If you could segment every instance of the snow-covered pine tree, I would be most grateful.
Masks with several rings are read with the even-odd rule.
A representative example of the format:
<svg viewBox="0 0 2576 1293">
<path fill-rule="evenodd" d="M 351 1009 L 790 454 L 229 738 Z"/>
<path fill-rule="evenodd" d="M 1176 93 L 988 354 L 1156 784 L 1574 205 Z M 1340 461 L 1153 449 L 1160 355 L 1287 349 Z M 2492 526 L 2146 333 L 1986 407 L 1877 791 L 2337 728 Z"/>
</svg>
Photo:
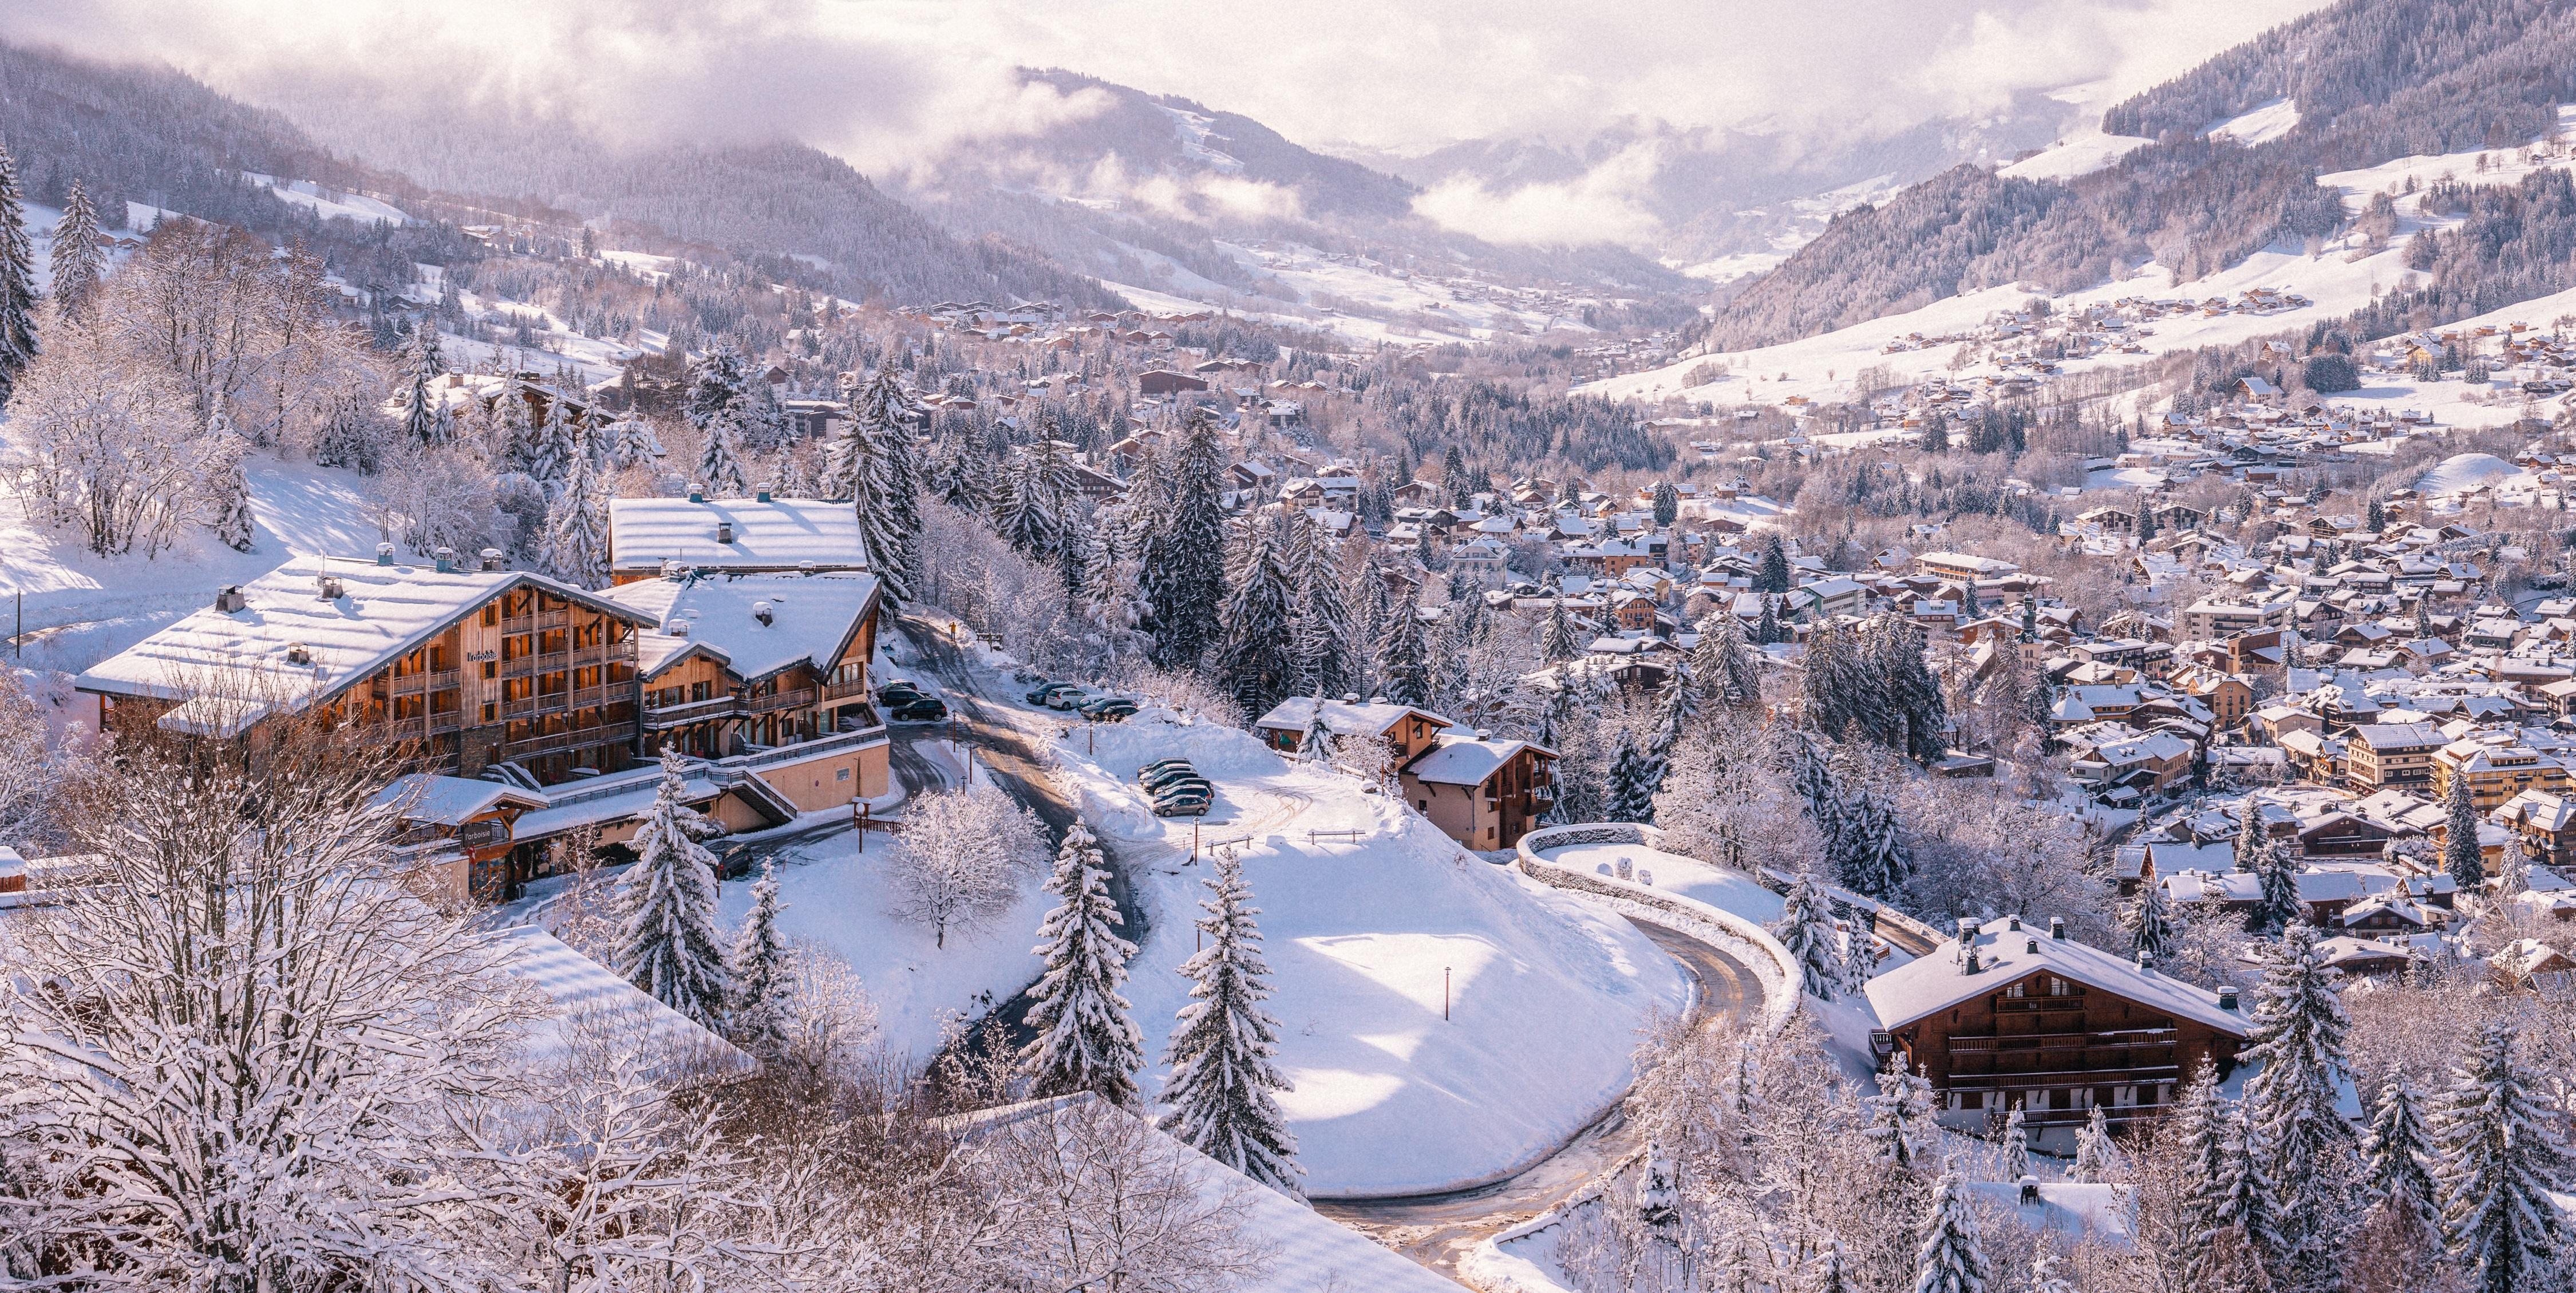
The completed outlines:
<svg viewBox="0 0 2576 1293">
<path fill-rule="evenodd" d="M 2114 1184 L 2121 1174 L 2121 1155 L 2109 1127 L 2104 1107 L 2096 1103 L 2092 1108 L 2086 1124 L 2078 1133 L 2073 1178 L 2079 1184 Z"/>
<path fill-rule="evenodd" d="M 1236 857 L 1220 850 L 1198 925 L 1208 943 L 1179 969 L 1193 981 L 1192 1002 L 1181 1009 L 1164 1058 L 1173 1068 L 1161 1096 L 1169 1111 L 1158 1124 L 1204 1154 L 1279 1192 L 1301 1198 L 1295 1140 L 1273 1093 L 1292 1088 L 1270 1059 L 1277 1051 L 1278 1023 L 1258 1004 L 1270 995 L 1251 895 Z"/>
<path fill-rule="evenodd" d="M 1704 700 L 1714 705 L 1730 708 L 1748 708 L 1761 704 L 1760 676 L 1741 622 L 1731 610 L 1721 608 L 1702 618 L 1698 626 L 1699 638 L 1691 653 L 1692 671 Z"/>
<path fill-rule="evenodd" d="M 2150 879 L 2141 884 L 2138 896 L 2123 910 L 2123 926 L 2129 935 L 2133 952 L 2146 956 L 2150 962 L 2162 959 L 2178 940 L 2177 916 L 2167 893 L 2160 882 Z"/>
<path fill-rule="evenodd" d="M 2430 1222 L 2439 1217 L 2440 1190 L 2428 1165 L 2436 1160 L 2436 1152 L 2418 1111 L 2420 1100 L 2411 1080 L 2401 1071 L 2383 1087 L 2363 1149 L 2365 1160 L 2363 1179 L 2366 1194 L 2374 1204 L 2403 1208 L 2412 1216 Z"/>
<path fill-rule="evenodd" d="M 1654 812 L 1653 797 L 1654 791 L 1652 757 L 1638 746 L 1632 734 L 1623 727 L 1619 731 L 1609 773 L 1608 821 L 1651 823 Z"/>
<path fill-rule="evenodd" d="M 2250 874 L 2258 873 L 2268 852 L 2268 841 L 2258 798 L 2250 791 L 2241 802 L 2237 814 L 2237 829 L 2233 847 L 2234 870 Z"/>
<path fill-rule="evenodd" d="M 1301 522 L 1297 528 L 1306 535 L 1306 552 L 1298 575 L 1295 649 L 1300 685 L 1330 698 L 1358 692 L 1360 685 L 1360 671 L 1352 646 L 1358 641 L 1338 554 L 1315 535 L 1315 527 Z"/>
<path fill-rule="evenodd" d="M 1660 1146 L 1650 1142 L 1640 1175 L 1637 1198 L 1638 1221 L 1660 1237 L 1671 1238 L 1678 1229 L 1680 1220 L 1679 1194 L 1674 1163 Z"/>
<path fill-rule="evenodd" d="M 1543 662 L 1550 665 L 1560 665 L 1579 657 L 1583 650 L 1566 605 L 1566 596 L 1558 582 L 1552 579 L 1545 590 L 1552 603 L 1542 635 L 1540 647 Z"/>
<path fill-rule="evenodd" d="M 1782 914 L 1771 930 L 1801 967 L 1803 991 L 1821 999 L 1833 1001 L 1842 973 L 1830 905 L 1822 889 L 1812 875 L 1801 872 L 1785 896 Z"/>
<path fill-rule="evenodd" d="M 2339 1246 L 2341 1219 L 2348 1213 L 2343 1196 L 2359 1170 L 2357 1136 L 2351 1124 L 2336 1109 L 2339 1086 L 2350 1079 L 2345 1047 L 2351 1023 L 2338 994 L 2337 977 L 2312 928 L 2299 922 L 2288 926 L 2257 991 L 2246 1057 L 2262 1063 L 2245 1084 L 2246 1115 L 2260 1126 L 2262 1142 L 2272 1154 L 2267 1176 L 2283 1190 L 2276 1228 L 2298 1266 L 2330 1264 L 2331 1250 Z"/>
<path fill-rule="evenodd" d="M 1195 667 L 1223 636 L 1219 611 L 1226 600 L 1225 454 L 1217 439 L 1215 415 L 1203 407 L 1190 412 L 1177 458 L 1168 475 L 1168 505 L 1158 511 L 1158 524 L 1149 535 L 1141 558 L 1141 590 L 1146 609 L 1145 628 L 1154 635 L 1153 660 L 1168 671 Z"/>
<path fill-rule="evenodd" d="M 536 427 L 528 473 L 545 491 L 550 502 L 560 495 L 574 459 L 581 453 L 573 422 L 566 408 L 567 400 L 557 393 L 546 400 L 546 412 Z"/>
<path fill-rule="evenodd" d="M 1892 613 L 1876 616 L 1868 638 L 1871 670 L 1885 699 L 1889 744 L 1928 766 L 1946 756 L 1949 717 L 1944 692 L 1927 665 L 1922 629 Z"/>
<path fill-rule="evenodd" d="M 1752 644 L 1760 646 L 1777 645 L 1787 639 L 1789 633 L 1782 626 L 1782 599 L 1777 596 L 1764 596 L 1761 600 L 1757 621 L 1751 636 Z"/>
<path fill-rule="evenodd" d="M 1329 763 L 1333 756 L 1333 739 L 1326 717 L 1327 696 L 1319 687 L 1311 697 L 1307 721 L 1300 737 L 1297 753 L 1300 760 L 1318 764 Z"/>
<path fill-rule="evenodd" d="M 2444 870 L 2453 878 L 2461 895 L 2471 897 L 2479 891 L 2485 878 L 2484 861 L 2478 838 L 2479 816 L 2475 810 L 2467 777 L 2453 775 L 2446 798 L 2445 836 L 2442 857 Z"/>
<path fill-rule="evenodd" d="M 27 230 L 16 162 L 5 146 L 0 146 L 0 407 L 5 407 L 13 394 L 17 380 L 37 356 L 39 347 L 34 320 L 37 297 L 34 276 L 33 245 Z"/>
<path fill-rule="evenodd" d="M 1214 661 L 1215 675 L 1246 715 L 1262 715 L 1290 694 L 1298 679 L 1292 612 L 1294 588 L 1282 561 L 1276 526 L 1256 521 L 1239 575 L 1222 611 L 1224 639 Z"/>
<path fill-rule="evenodd" d="M 608 584 L 608 491 L 593 471 L 587 450 L 578 446 L 567 458 L 567 473 L 560 492 L 549 511 L 540 559 L 552 575 L 583 589 L 600 589 Z"/>
<path fill-rule="evenodd" d="M 2553 1286 L 2547 1282 L 2563 1276 L 2570 1244 L 2550 1193 L 2569 1188 L 2571 1160 L 2560 1129 L 2562 1119 L 2515 1055 L 2516 1031 L 2512 1021 L 2496 1021 L 2485 1026 L 2469 1056 L 2454 1070 L 2453 1083 L 2434 1125 L 2445 1239 L 2455 1259 L 2470 1270 L 2470 1285 L 2480 1293 L 2519 1293 Z"/>
<path fill-rule="evenodd" d="M 789 1037 L 792 977 L 786 945 L 778 928 L 779 888 L 772 864 L 764 859 L 760 878 L 752 887 L 753 905 L 728 957 L 731 974 L 727 1035 L 739 1046 L 758 1058 L 771 1059 L 783 1053 Z"/>
<path fill-rule="evenodd" d="M 2004 1128 L 1998 1177 L 2005 1182 L 2015 1182 L 2033 1173 L 2029 1154 L 2025 1115 L 2022 1107 L 2017 1101 L 2008 1112 Z"/>
<path fill-rule="evenodd" d="M 86 314 L 105 272 L 105 258 L 99 246 L 100 232 L 95 211 L 80 180 L 73 179 L 53 234 L 50 285 L 59 313 L 66 319 L 78 320 Z"/>
<path fill-rule="evenodd" d="M 620 470 L 651 467 L 664 452 L 649 424 L 637 410 L 631 410 L 608 427 L 607 446 L 607 462 L 612 468 Z"/>
<path fill-rule="evenodd" d="M 719 414 L 706 426 L 696 475 L 710 498 L 743 497 L 748 491 L 747 479 L 742 463 L 736 428 L 730 414 Z"/>
<path fill-rule="evenodd" d="M 612 969 L 648 995 L 710 1029 L 719 1026 L 730 989 L 728 969 L 715 931 L 715 857 L 697 842 L 722 829 L 682 804 L 687 768 L 676 748 L 664 748 L 656 797 L 631 845 L 638 859 L 620 879 L 616 892 L 624 917 L 612 954 Z"/>
<path fill-rule="evenodd" d="M 2142 546 L 2157 535 L 2157 520 L 2152 498 L 2142 492 L 2135 509 L 2133 526 L 2137 543 Z"/>
<path fill-rule="evenodd" d="M 1753 592 L 1767 594 L 1785 594 L 1790 588 L 1790 573 L 1783 544 L 1779 535 L 1775 532 L 1766 535 L 1752 583 Z"/>
<path fill-rule="evenodd" d="M 2221 1149 L 2219 1175 L 2211 1201 L 2211 1232 L 2238 1227 L 2254 1250 L 2269 1263 L 2285 1251 L 2278 1225 L 2281 1209 L 2278 1185 L 2269 1173 L 2273 1154 L 2260 1125 L 2239 1102 L 2225 1102 L 2217 1116 Z"/>
<path fill-rule="evenodd" d="M 1890 797 L 1857 756 L 1846 766 L 1839 749 L 1834 764 L 1836 784 L 1840 792 L 1838 818 L 1828 840 L 1830 853 L 1843 886 L 1863 895 L 1884 900 L 1895 897 L 1912 877 L 1912 853 L 1904 838 L 1902 821 Z M 1854 749 L 1854 743 L 1845 742 L 1844 749 Z"/>
<path fill-rule="evenodd" d="M 2283 931 L 2299 919 L 2303 911 L 2297 896 L 2297 874 L 2302 864 L 2294 842 L 2273 841 L 2263 851 L 2256 874 L 2258 882 L 2257 901 L 2245 917 L 2245 928 L 2250 932 L 2269 935 Z"/>
<path fill-rule="evenodd" d="M 1059 504 L 1040 458 L 1040 449 L 1033 448 L 1023 451 L 1013 462 L 994 508 L 995 533 L 1032 560 L 1042 560 L 1056 551 L 1061 536 Z"/>
<path fill-rule="evenodd" d="M 743 359 L 731 340 L 720 343 L 693 366 L 685 410 L 690 422 L 702 431 L 709 431 L 720 422 L 732 422 L 739 436 L 741 419 L 745 412 L 746 381 Z"/>
<path fill-rule="evenodd" d="M 1651 497 L 1652 514 L 1657 527 L 1670 527 L 1677 521 L 1680 501 L 1677 487 L 1671 481 L 1659 481 L 1654 485 Z"/>
<path fill-rule="evenodd" d="M 1977 1221 L 1957 1172 L 1944 1172 L 1935 1184 L 1924 1230 L 1925 1236 L 1917 1257 L 1917 1276 L 1913 1293 L 1990 1293 L 1993 1270 L 1980 1246 Z"/>
<path fill-rule="evenodd" d="M 1819 623 L 1809 641 L 1801 674 L 1804 725 L 1825 737 L 1838 737 L 1850 730 L 1867 728 L 1873 719 L 1863 712 L 1867 700 L 1854 694 L 1853 673 L 1846 660 L 1849 643 L 1843 626 L 1826 620 Z"/>
<path fill-rule="evenodd" d="M 2530 888 L 2528 859 L 2519 834 L 2509 828 L 2497 869 L 2494 898 L 2499 901 L 2511 899 L 2525 892 Z"/>
<path fill-rule="evenodd" d="M 879 576 L 889 600 L 901 605 L 917 593 L 921 576 L 919 551 L 921 471 L 911 425 L 917 410 L 905 393 L 890 354 L 871 377 L 851 388 L 841 433 L 827 446 L 821 487 L 830 497 L 851 500 L 870 556 L 871 568 Z"/>
<path fill-rule="evenodd" d="M 413 340 L 406 345 L 398 370 L 398 399 L 401 406 L 400 420 L 404 434 L 417 444 L 433 447 L 441 443 L 441 430 L 438 415 L 444 404 L 432 395 L 427 364 L 421 361 L 417 329 Z M 419 327 L 424 330 L 432 326 L 425 320 Z"/>
<path fill-rule="evenodd" d="M 1047 967 L 1033 991 L 1027 1022 L 1034 1035 L 1021 1052 L 1022 1067 L 1033 1078 L 1032 1096 L 1045 1097 L 1088 1091 L 1123 1107 L 1138 1099 L 1135 1075 L 1143 1067 L 1142 1036 L 1121 993 L 1135 946 L 1116 933 L 1124 919 L 1110 895 L 1097 841 L 1078 821 L 1068 828 L 1046 888 L 1059 899 L 1039 928 L 1041 943 L 1035 950 Z"/>
<path fill-rule="evenodd" d="M 1874 1161 L 1911 1175 L 1936 1166 L 1938 1128 L 1932 1123 L 1934 1103 L 1928 1079 L 1904 1068 L 1904 1051 L 1893 1052 L 1877 1076 L 1879 1091 L 1863 1099 L 1870 1110 L 1870 1120 L 1863 1134 L 1872 1144 Z"/>
<path fill-rule="evenodd" d="M 1657 698 L 1657 709 L 1644 747 L 1652 760 L 1651 783 L 1654 791 L 1661 791 L 1673 756 L 1700 715 L 1700 689 L 1690 670 L 1687 658 L 1677 660 Z"/>
<path fill-rule="evenodd" d="M 1389 702 L 1427 708 L 1433 692 L 1429 656 L 1418 607 L 1408 600 L 1398 599 L 1388 610 L 1385 635 L 1376 652 L 1374 670 L 1379 682 L 1378 690 Z"/>
<path fill-rule="evenodd" d="M 1857 916 L 1845 925 L 1843 942 L 1842 983 L 1845 990 L 1857 997 L 1865 991 L 1867 983 L 1876 974 L 1877 958 L 1875 938 L 1865 920 Z"/>
<path fill-rule="evenodd" d="M 787 448 L 780 456 L 773 485 L 773 496 L 788 499 L 813 499 L 819 496 L 820 490 L 810 447 L 800 445 Z"/>
<path fill-rule="evenodd" d="M 250 551 L 254 541 L 254 514 L 243 465 L 249 444 L 235 432 L 224 404 L 216 404 L 205 432 L 208 448 L 202 488 L 208 501 L 208 524 L 220 542 L 237 551 Z"/>
</svg>

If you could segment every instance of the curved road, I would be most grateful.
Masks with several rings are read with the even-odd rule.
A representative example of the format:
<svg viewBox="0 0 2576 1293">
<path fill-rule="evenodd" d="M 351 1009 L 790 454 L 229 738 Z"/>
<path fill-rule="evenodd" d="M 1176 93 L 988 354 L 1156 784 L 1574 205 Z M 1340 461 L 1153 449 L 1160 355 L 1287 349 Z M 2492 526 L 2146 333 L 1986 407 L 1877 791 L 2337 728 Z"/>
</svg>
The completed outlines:
<svg viewBox="0 0 2576 1293">
<path fill-rule="evenodd" d="M 1316 1201 L 1314 1210 L 1370 1237 L 1445 1276 L 1456 1280 L 1458 1260 L 1485 1239 L 1562 1201 L 1643 1146 L 1640 1132 L 1625 1121 L 1623 1106 L 1615 1106 L 1548 1157 L 1504 1180 L 1471 1189 L 1431 1195 Z M 1760 981 L 1739 961 L 1677 931 L 1630 916 L 1631 923 L 1680 962 L 1696 983 L 1692 1009 L 1693 1026 L 1704 1030 L 1751 1017 L 1764 1008 Z"/>
</svg>

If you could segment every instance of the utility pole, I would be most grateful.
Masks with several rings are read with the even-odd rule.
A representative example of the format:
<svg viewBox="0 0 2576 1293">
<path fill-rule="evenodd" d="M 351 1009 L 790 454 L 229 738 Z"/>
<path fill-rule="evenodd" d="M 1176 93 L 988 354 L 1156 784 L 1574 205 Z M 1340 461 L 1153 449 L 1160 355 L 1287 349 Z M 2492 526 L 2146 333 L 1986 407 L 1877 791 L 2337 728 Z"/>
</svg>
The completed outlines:
<svg viewBox="0 0 2576 1293">
<path fill-rule="evenodd" d="M 1444 966 L 1444 996 L 1443 1015 L 1444 1021 L 1449 1021 L 1451 1017 L 1451 967 Z"/>
</svg>

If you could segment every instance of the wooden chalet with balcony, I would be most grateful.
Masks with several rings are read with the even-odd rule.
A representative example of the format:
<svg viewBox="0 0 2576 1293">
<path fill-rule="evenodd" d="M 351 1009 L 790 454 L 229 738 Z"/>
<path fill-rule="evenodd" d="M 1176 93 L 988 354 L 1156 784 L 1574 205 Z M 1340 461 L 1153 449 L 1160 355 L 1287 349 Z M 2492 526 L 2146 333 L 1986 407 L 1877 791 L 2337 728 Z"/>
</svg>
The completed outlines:
<svg viewBox="0 0 2576 1293">
<path fill-rule="evenodd" d="M 224 588 L 212 603 L 80 675 L 74 686 L 94 699 L 100 730 L 145 719 L 171 730 L 231 740 L 280 713 L 315 711 L 388 743 L 414 742 L 426 770 L 471 778 L 494 764 L 511 763 L 534 785 L 625 769 L 636 760 L 636 640 L 647 619 L 626 607 L 544 576 L 506 570 L 494 551 L 468 569 L 444 548 L 429 566 L 399 561 L 385 544 L 374 561 L 303 556 L 248 584 Z"/>
<path fill-rule="evenodd" d="M 1865 993 L 1880 1025 L 1873 1040 L 1927 1076 L 1939 1100 L 1937 1116 L 1946 1125 L 1976 1132 L 2021 1107 L 2036 1146 L 2071 1152 L 2074 1133 L 2099 1106 L 2115 1130 L 2163 1111 L 2205 1058 L 2227 1074 L 2251 1027 L 2231 988 L 2214 994 L 2064 936 L 2062 921 L 2043 931 L 2013 916 L 1979 925 L 1962 920 L 1958 938 L 1869 982 Z"/>
</svg>

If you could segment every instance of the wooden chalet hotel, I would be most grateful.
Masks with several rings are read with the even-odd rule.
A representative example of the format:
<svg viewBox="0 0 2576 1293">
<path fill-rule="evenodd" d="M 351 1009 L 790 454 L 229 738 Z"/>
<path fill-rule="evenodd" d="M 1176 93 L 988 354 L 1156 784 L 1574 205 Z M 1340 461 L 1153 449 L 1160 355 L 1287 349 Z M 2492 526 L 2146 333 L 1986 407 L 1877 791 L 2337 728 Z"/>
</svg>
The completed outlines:
<svg viewBox="0 0 2576 1293">
<path fill-rule="evenodd" d="M 217 739 L 236 738 L 282 710 L 318 711 L 386 743 L 412 743 L 421 772 L 407 781 L 409 836 L 431 841 L 427 863 L 451 868 L 456 889 L 498 899 L 549 871 L 548 838 L 588 826 L 608 845 L 627 839 L 651 798 L 659 752 L 672 747 L 705 762 L 690 782 L 693 804 L 736 830 L 774 825 L 887 793 L 889 744 L 872 704 L 867 664 L 875 647 L 880 595 L 848 504 L 762 497 L 748 500 L 617 499 L 610 513 L 614 587 L 591 593 L 538 574 L 508 570 L 494 551 L 467 565 L 442 548 L 429 563 L 402 560 L 385 544 L 373 560 L 299 556 L 258 580 L 221 590 L 206 606 L 78 677 L 102 731 L 137 720 Z"/>
<path fill-rule="evenodd" d="M 2231 1070 L 2251 1024 L 2231 988 L 2214 994 L 2065 936 L 2061 920 L 2042 931 L 2013 916 L 1979 925 L 1962 919 L 1958 938 L 1869 982 L 1865 994 L 1880 1023 L 1874 1040 L 1926 1074 L 1940 1102 L 1937 1116 L 1944 1124 L 1975 1132 L 2019 1106 L 2035 1145 L 2071 1153 L 2075 1131 L 2099 1106 L 2114 1128 L 2163 1112 L 2205 1058 L 2224 1076 Z"/>
</svg>

